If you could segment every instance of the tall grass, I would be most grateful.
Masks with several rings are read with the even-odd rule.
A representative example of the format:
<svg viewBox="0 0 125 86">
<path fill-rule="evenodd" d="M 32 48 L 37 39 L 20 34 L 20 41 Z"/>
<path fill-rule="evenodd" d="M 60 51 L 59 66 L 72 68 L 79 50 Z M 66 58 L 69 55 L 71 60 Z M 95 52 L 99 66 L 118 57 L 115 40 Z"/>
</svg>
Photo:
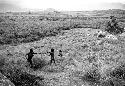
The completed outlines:
<svg viewBox="0 0 125 86">
<path fill-rule="evenodd" d="M 42 82 L 43 79 L 44 81 L 44 78 L 42 77 L 38 77 L 34 75 L 32 75 L 26 72 L 25 67 L 19 65 L 20 61 L 17 62 L 19 63 L 13 63 L 13 61 L 10 61 L 6 62 L 6 63 L 1 60 L 0 59 L 0 63 L 3 62 L 2 66 L 1 64 L 0 67 L 1 65 L 0 72 L 4 75 L 16 86 L 44 86 Z"/>
<path fill-rule="evenodd" d="M 88 28 L 101 29 L 105 28 L 105 20 L 107 19 L 102 19 L 86 18 L 88 19 L 80 18 L 68 18 L 68 17 L 63 20 L 62 20 L 63 18 L 57 17 L 53 17 L 49 18 L 52 20 L 47 19 L 50 17 L 47 17 L 43 16 L 44 19 L 43 20 L 39 20 L 42 18 L 39 16 L 23 16 L 19 15 L 21 16 L 1 16 L 0 31 L 0 44 L 16 44 L 24 42 L 30 42 L 40 40 L 42 38 L 49 36 L 55 36 L 63 30 L 69 30 L 75 28 Z M 46 21 L 45 19 L 46 17 Z"/>
</svg>

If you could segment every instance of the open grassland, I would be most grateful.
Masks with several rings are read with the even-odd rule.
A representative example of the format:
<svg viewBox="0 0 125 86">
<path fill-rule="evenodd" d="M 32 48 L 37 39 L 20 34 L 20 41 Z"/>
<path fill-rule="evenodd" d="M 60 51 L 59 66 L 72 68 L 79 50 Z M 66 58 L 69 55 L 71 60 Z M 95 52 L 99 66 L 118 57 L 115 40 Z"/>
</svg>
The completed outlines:
<svg viewBox="0 0 125 86">
<path fill-rule="evenodd" d="M 47 37 L 38 41 L 37 41 L 30 43 L 25 43 L 15 46 L 9 46 L 4 49 L 1 49 L 0 70 L 2 74 L 3 74 L 15 84 L 15 86 L 124 86 L 125 84 L 125 78 L 124 74 L 125 68 L 124 69 L 125 63 L 125 58 L 124 60 L 125 52 L 124 53 L 125 45 L 124 40 L 120 40 L 120 38 L 124 38 L 124 36 L 118 36 L 118 40 L 106 39 L 107 38 L 98 39 L 97 37 L 98 29 L 84 28 L 75 28 L 77 29 L 67 30 L 62 32 L 62 34 L 55 36 L 51 37 Z M 44 54 L 38 54 L 33 57 L 33 62 L 34 66 L 33 68 L 29 68 L 29 66 L 26 60 L 25 54 L 28 52 L 30 48 L 34 48 L 34 52 L 41 52 Z M 55 52 L 56 64 L 55 64 L 50 65 L 49 62 L 50 58 L 46 52 L 50 50 L 52 47 L 57 50 Z M 59 57 L 58 54 L 58 50 L 60 50 L 60 48 L 63 52 L 63 57 Z"/>
<path fill-rule="evenodd" d="M 54 14 L 40 15 L 35 15 L 29 14 L 25 15 L 13 14 L 14 15 L 6 14 L 0 16 L 0 73 L 0 85 L 5 84 L 2 86 L 7 86 L 7 83 L 12 85 L 19 86 L 124 86 L 125 84 L 125 33 L 115 36 L 118 38 L 117 40 L 105 38 L 98 38 L 97 36 L 100 30 L 105 30 L 107 21 L 110 19 L 106 16 L 98 14 L 98 16 L 78 16 L 76 17 L 69 15 L 58 16 Z M 36 54 L 33 58 L 33 68 L 30 68 L 25 56 L 29 51 L 30 48 L 33 48 L 34 52 L 43 54 Z M 52 48 L 56 49 L 55 50 L 55 54 L 56 64 L 50 65 L 50 57 L 47 52 Z M 125 16 L 117 15 L 120 27 L 125 27 Z M 63 54 L 63 57 L 58 56 L 58 50 L 62 50 Z M 7 79 L 5 81 L 5 75 Z M 105 33 L 108 34 L 110 33 Z"/>
<path fill-rule="evenodd" d="M 29 14 L 25 15 L 21 14 L 14 14 L 14 13 L 10 15 L 9 12 L 7 15 L 7 13 L 5 14 L 0 16 L 0 43 L 1 45 L 8 44 L 15 44 L 26 43 L 36 41 L 41 39 L 42 38 L 50 36 L 55 36 L 61 32 L 63 30 L 68 30 L 76 28 L 88 28 L 99 29 L 103 29 L 103 31 L 106 27 L 107 21 L 109 21 L 109 16 L 73 16 L 66 14 L 57 14 L 59 13 L 52 14 L 40 15 L 34 14 Z M 117 15 L 120 26 L 121 27 L 125 27 L 125 20 L 124 16 Z"/>
</svg>

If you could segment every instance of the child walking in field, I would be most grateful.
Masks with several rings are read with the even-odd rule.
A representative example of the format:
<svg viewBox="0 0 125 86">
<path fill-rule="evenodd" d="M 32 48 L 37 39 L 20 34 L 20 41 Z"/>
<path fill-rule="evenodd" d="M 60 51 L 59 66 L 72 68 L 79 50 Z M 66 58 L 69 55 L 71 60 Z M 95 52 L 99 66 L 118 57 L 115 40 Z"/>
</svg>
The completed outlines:
<svg viewBox="0 0 125 86">
<path fill-rule="evenodd" d="M 63 56 L 62 51 L 63 50 L 59 50 L 59 55 L 58 56 L 62 57 Z"/>
<path fill-rule="evenodd" d="M 54 53 L 54 49 L 52 47 L 51 52 L 49 52 L 51 57 L 50 63 L 51 65 L 53 61 L 55 63 Z"/>
<path fill-rule="evenodd" d="M 32 48 L 31 50 L 30 48 L 30 52 L 25 55 L 28 56 L 27 61 L 29 64 L 30 62 L 31 68 L 33 66 L 32 61 L 32 57 L 33 59 L 34 54 L 38 54 L 36 53 L 34 53 Z"/>
</svg>

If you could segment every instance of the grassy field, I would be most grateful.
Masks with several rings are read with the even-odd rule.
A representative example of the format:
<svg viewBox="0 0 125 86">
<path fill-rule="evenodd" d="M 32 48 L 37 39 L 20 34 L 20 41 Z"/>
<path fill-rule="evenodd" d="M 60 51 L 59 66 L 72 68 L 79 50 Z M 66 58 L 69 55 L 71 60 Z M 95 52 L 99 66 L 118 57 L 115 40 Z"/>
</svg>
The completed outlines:
<svg viewBox="0 0 125 86">
<path fill-rule="evenodd" d="M 23 15 L 13 15 L 8 14 L 6 15 L 1 15 L 0 20 L 0 45 L 1 43 L 0 50 L 0 69 L 1 73 L 9 79 L 13 83 L 17 86 L 124 86 L 125 84 L 125 58 L 124 60 L 125 52 L 125 35 L 119 35 L 115 36 L 119 39 L 116 40 L 104 38 L 98 39 L 97 35 L 100 30 L 104 30 L 106 27 L 106 23 L 110 18 L 103 16 L 99 17 L 95 16 L 89 17 L 73 17 L 67 15 L 59 16 L 55 16 L 51 14 L 41 15 L 35 15 L 31 14 Z M 43 53 L 41 54 L 36 54 L 33 58 L 33 68 L 30 68 L 25 56 L 26 53 L 28 53 L 30 48 L 33 48 L 35 53 Z M 55 48 L 55 54 L 56 64 L 49 65 L 50 57 L 47 53 L 51 48 Z M 124 28 L 125 24 L 123 16 L 118 17 L 119 23 Z M 63 50 L 63 57 L 58 56 L 58 50 Z"/>
<path fill-rule="evenodd" d="M 77 16 L 66 14 L 60 13 L 56 13 L 40 14 L 34 13 L 30 14 L 26 13 L 11 13 L 1 14 L 0 19 L 0 43 L 1 45 L 8 44 L 15 44 L 26 43 L 36 41 L 41 39 L 42 38 L 50 36 L 54 36 L 58 34 L 63 30 L 69 30 L 75 28 L 86 28 L 101 29 L 105 29 L 107 21 L 109 21 L 109 17 L 110 15 L 115 15 L 118 19 L 120 26 L 123 27 L 125 26 L 125 20 L 123 14 L 118 14 L 118 12 L 114 12 L 116 13 L 114 14 L 111 12 L 113 11 L 109 12 L 113 14 L 107 15 L 109 13 L 105 14 L 107 12 L 103 11 L 105 12 L 103 13 L 101 12 L 98 13 L 98 12 L 93 16 L 84 16 L 84 14 L 80 14 L 83 16 Z M 101 15 L 103 14 L 104 15 L 102 16 L 97 16 L 100 14 Z M 95 13 L 94 11 L 93 13 Z"/>
</svg>

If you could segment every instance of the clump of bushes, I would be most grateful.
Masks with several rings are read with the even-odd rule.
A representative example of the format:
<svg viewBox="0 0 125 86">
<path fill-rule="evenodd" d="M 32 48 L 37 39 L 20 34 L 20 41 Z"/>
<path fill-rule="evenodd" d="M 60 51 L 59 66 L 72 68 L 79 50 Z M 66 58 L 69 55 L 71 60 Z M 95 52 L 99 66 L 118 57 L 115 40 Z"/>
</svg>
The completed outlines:
<svg viewBox="0 0 125 86">
<path fill-rule="evenodd" d="M 45 78 L 40 77 L 36 77 L 35 75 L 28 74 L 24 69 L 23 67 L 22 69 L 22 67 L 15 64 L 9 63 L 5 65 L 4 66 L 1 70 L 1 73 L 7 77 L 12 83 L 14 83 L 15 86 L 40 86 L 38 82 L 35 80 L 39 80 L 41 81 Z"/>
<path fill-rule="evenodd" d="M 119 26 L 118 22 L 117 22 L 115 17 L 114 16 L 110 16 L 111 22 L 110 20 L 107 24 L 106 31 L 112 34 L 119 34 L 123 33 L 124 29 L 124 28 Z"/>
</svg>

